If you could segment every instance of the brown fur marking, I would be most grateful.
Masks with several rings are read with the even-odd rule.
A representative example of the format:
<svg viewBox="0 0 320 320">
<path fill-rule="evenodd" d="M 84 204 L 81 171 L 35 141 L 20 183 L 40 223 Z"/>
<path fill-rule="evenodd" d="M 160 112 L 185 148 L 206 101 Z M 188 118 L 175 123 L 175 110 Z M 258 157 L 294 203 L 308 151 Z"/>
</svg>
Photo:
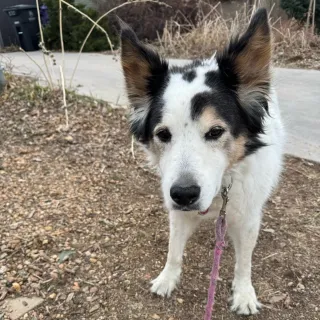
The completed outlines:
<svg viewBox="0 0 320 320">
<path fill-rule="evenodd" d="M 129 96 L 133 99 L 137 98 L 140 99 L 146 97 L 147 83 L 147 79 L 150 75 L 150 68 L 149 64 L 146 60 L 142 58 L 136 48 L 128 41 L 124 41 L 122 44 L 122 65 L 124 73 L 128 91 Z"/>
<path fill-rule="evenodd" d="M 247 45 L 244 50 L 236 59 L 236 69 L 240 77 L 242 83 L 250 87 L 255 87 L 265 83 L 270 80 L 269 66 L 271 58 L 271 38 L 269 34 L 265 34 L 263 30 L 260 27 L 250 39 Z"/>
<path fill-rule="evenodd" d="M 225 127 L 227 126 L 225 122 L 217 115 L 216 111 L 212 107 L 208 106 L 209 107 L 205 107 L 201 114 L 199 118 L 199 122 L 202 127 L 207 131 L 209 129 L 214 126 L 218 126 Z"/>
<path fill-rule="evenodd" d="M 247 141 L 246 137 L 244 136 L 239 136 L 238 138 L 232 141 L 232 150 L 230 150 L 229 167 L 241 160 L 245 157 L 245 145 Z"/>
</svg>

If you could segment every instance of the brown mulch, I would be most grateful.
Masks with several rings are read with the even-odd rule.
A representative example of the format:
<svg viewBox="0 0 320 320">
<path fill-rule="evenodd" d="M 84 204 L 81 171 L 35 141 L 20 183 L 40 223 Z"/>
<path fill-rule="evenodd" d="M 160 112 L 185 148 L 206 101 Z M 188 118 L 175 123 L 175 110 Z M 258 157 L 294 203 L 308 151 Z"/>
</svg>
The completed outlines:
<svg viewBox="0 0 320 320">
<path fill-rule="evenodd" d="M 3 312 L 2 306 L 9 298 L 34 295 L 44 298 L 44 303 L 23 317 L 29 320 L 46 319 L 80 320 L 117 319 L 162 319 L 169 320 L 202 319 L 204 310 L 212 258 L 214 224 L 203 226 L 193 237 L 186 252 L 181 286 L 169 300 L 153 296 L 149 291 L 149 281 L 159 273 L 165 262 L 168 238 L 168 222 L 161 198 L 158 179 L 145 165 L 144 158 L 139 151 L 133 159 L 130 151 L 131 141 L 128 132 L 125 109 L 112 110 L 104 103 L 69 94 L 69 115 L 70 127 L 66 129 L 64 111 L 61 107 L 61 96 L 36 86 L 31 81 L 11 79 L 10 86 L 0 99 L 0 298 L 0 319 Z M 253 260 L 253 279 L 259 298 L 266 306 L 259 315 L 252 318 L 263 320 L 292 319 L 319 320 L 320 289 L 319 252 L 320 229 L 319 190 L 320 164 L 287 156 L 284 171 L 279 188 L 267 203 L 262 229 Z M 226 320 L 240 319 L 227 310 L 234 265 L 233 251 L 231 245 L 224 252 L 216 305 L 216 319 Z"/>
</svg>

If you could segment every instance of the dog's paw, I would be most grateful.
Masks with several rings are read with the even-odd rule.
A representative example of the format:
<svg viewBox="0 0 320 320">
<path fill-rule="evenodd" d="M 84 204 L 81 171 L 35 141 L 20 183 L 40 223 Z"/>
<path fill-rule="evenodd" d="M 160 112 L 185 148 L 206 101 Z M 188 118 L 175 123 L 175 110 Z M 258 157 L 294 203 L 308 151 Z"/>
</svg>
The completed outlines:
<svg viewBox="0 0 320 320">
<path fill-rule="evenodd" d="M 151 292 L 152 292 L 163 297 L 167 296 L 169 298 L 172 292 L 176 287 L 179 282 L 180 278 L 181 269 L 177 268 L 169 268 L 165 267 L 164 269 L 157 278 L 152 281 L 151 282 L 152 286 L 151 288 Z"/>
<path fill-rule="evenodd" d="M 231 311 L 235 312 L 240 315 L 251 315 L 256 314 L 258 313 L 261 306 L 260 302 L 257 299 L 255 291 L 252 285 L 251 284 L 247 285 L 242 284 L 238 285 L 234 282 L 233 289 L 233 294 L 230 300 L 231 300 Z"/>
</svg>

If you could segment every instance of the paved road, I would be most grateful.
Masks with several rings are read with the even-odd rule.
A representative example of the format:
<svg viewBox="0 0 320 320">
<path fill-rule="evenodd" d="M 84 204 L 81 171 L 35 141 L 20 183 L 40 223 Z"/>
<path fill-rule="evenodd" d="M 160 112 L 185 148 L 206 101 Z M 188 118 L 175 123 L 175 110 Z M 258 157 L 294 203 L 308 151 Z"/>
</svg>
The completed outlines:
<svg viewBox="0 0 320 320">
<path fill-rule="evenodd" d="M 275 69 L 274 76 L 284 120 L 287 130 L 288 137 L 286 148 L 287 153 L 308 159 L 320 162 L 320 71 L 308 70 L 280 69 Z M 73 85 L 78 86 L 79 93 L 89 95 L 106 100 L 114 104 L 126 105 L 127 101 L 124 90 L 124 84 L 119 62 L 110 56 L 98 54 L 86 54 L 81 55 L 80 64 L 75 76 Z M 41 73 L 35 64 L 23 53 L 19 53 L 0 54 L 0 62 L 11 63 L 13 67 L 13 71 L 20 74 L 30 74 L 41 78 Z M 65 72 L 68 84 L 77 58 L 77 53 L 68 53 L 65 57 Z M 29 54 L 44 68 L 41 52 L 33 52 Z M 59 67 L 55 66 L 53 69 L 55 81 L 59 81 Z M 61 54 L 56 53 L 55 57 L 59 66 L 61 59 Z M 185 61 L 180 60 L 175 63 L 184 63 Z"/>
</svg>

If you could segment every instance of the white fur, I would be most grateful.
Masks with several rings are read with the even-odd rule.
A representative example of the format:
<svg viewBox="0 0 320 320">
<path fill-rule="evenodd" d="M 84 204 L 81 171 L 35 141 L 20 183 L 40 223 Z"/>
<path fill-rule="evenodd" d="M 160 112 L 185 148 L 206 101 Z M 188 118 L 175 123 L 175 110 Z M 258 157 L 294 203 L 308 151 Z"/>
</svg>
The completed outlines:
<svg viewBox="0 0 320 320">
<path fill-rule="evenodd" d="M 209 64 L 196 68 L 198 76 L 190 83 L 184 81 L 181 74 L 173 75 L 164 94 L 164 106 L 162 124 L 170 128 L 172 135 L 172 141 L 167 145 L 160 147 L 160 142 L 156 142 L 161 150 L 161 155 L 152 155 L 159 168 L 162 179 L 162 188 L 166 205 L 170 212 L 170 231 L 169 250 L 166 264 L 162 272 L 152 283 L 151 291 L 162 296 L 169 296 L 179 282 L 182 265 L 183 251 L 187 241 L 199 224 L 207 218 L 216 218 L 222 205 L 219 192 L 223 175 L 228 165 L 227 156 L 221 148 L 218 142 L 213 142 L 210 146 L 203 140 L 196 122 L 190 119 L 190 100 L 197 93 L 206 91 L 210 89 L 204 83 L 204 73 L 216 66 L 211 60 Z M 242 314 L 253 314 L 258 312 L 259 305 L 251 280 L 251 263 L 252 253 L 257 241 L 262 215 L 262 208 L 277 183 L 282 168 L 282 150 L 284 142 L 284 132 L 282 124 L 275 91 L 271 90 L 269 106 L 270 117 L 266 116 L 264 125 L 265 133 L 261 140 L 269 145 L 260 149 L 254 154 L 247 157 L 228 171 L 233 176 L 233 186 L 230 192 L 230 201 L 227 207 L 228 232 L 234 244 L 236 257 L 236 261 L 233 285 L 232 310 Z M 191 173 L 196 178 L 201 190 L 200 206 L 203 211 L 210 207 L 209 213 L 202 217 L 196 212 L 184 212 L 174 211 L 169 190 L 173 183 L 185 172 Z"/>
</svg>

